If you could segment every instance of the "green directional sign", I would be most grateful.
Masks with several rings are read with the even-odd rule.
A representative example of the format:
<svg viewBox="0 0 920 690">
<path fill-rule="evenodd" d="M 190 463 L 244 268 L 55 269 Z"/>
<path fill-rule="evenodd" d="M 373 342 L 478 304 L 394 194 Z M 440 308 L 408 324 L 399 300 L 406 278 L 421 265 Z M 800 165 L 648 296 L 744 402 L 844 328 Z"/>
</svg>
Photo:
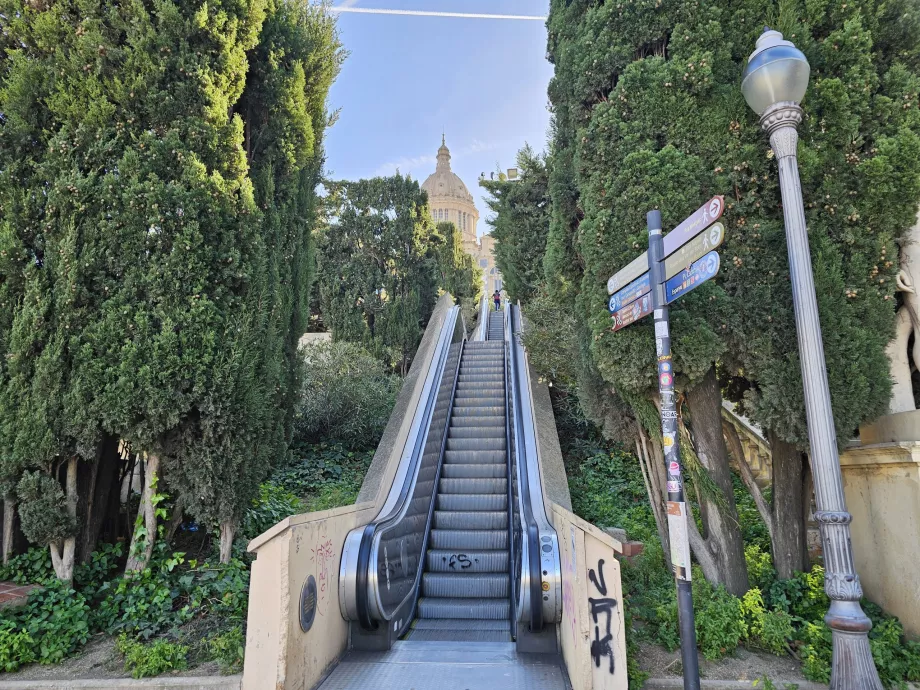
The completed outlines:
<svg viewBox="0 0 920 690">
<path fill-rule="evenodd" d="M 723 223 L 715 223 L 690 241 L 683 245 L 672 254 L 665 259 L 665 278 L 670 279 L 689 266 L 703 255 L 721 245 L 725 235 L 725 229 Z"/>
</svg>

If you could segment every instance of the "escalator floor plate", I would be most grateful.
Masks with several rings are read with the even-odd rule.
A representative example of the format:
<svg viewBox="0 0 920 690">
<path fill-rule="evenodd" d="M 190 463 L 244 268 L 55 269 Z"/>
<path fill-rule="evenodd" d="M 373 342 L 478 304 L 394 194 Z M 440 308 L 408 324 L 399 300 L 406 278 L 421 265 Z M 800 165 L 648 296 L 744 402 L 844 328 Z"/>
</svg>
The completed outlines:
<svg viewBox="0 0 920 690">
<path fill-rule="evenodd" d="M 559 656 L 517 654 L 514 643 L 432 642 L 414 641 L 397 641 L 389 652 L 350 652 L 319 687 L 319 690 L 489 690 L 498 688 L 512 690 L 567 690 L 571 688 Z"/>
</svg>

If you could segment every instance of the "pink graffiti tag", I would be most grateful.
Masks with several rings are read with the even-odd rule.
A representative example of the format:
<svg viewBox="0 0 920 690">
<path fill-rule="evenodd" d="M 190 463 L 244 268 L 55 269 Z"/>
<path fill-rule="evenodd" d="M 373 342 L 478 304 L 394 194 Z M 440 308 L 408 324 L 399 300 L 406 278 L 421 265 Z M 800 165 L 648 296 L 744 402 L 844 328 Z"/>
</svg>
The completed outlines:
<svg viewBox="0 0 920 690">
<path fill-rule="evenodd" d="M 311 550 L 311 559 L 317 566 L 318 597 L 317 608 L 318 615 L 323 615 L 320 604 L 326 599 L 327 593 L 329 586 L 329 568 L 335 557 L 335 553 L 331 540 L 320 537 L 326 541 L 317 544 L 316 548 Z"/>
</svg>

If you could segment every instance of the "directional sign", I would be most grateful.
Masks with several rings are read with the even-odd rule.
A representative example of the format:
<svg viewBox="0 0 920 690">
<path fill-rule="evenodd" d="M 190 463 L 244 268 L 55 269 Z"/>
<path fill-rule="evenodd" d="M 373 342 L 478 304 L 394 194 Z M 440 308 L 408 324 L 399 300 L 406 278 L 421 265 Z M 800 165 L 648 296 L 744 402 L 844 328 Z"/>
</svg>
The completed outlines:
<svg viewBox="0 0 920 690">
<path fill-rule="evenodd" d="M 669 279 L 687 267 L 706 253 L 720 246 L 725 236 L 725 230 L 722 223 L 715 223 L 693 239 L 682 246 L 665 260 L 665 278 Z"/>
<path fill-rule="evenodd" d="M 608 307 L 611 312 L 615 312 L 634 301 L 640 297 L 650 292 L 650 283 L 649 274 L 646 272 L 645 274 L 611 296 L 608 303 Z"/>
<path fill-rule="evenodd" d="M 711 251 L 688 268 L 667 281 L 665 288 L 665 300 L 669 304 L 714 276 L 718 271 L 720 264 L 718 252 Z"/>
<path fill-rule="evenodd" d="M 607 284 L 608 290 L 608 294 L 612 294 L 640 276 L 648 270 L 648 264 L 647 251 L 643 253 L 620 271 L 609 279 Z"/>
<path fill-rule="evenodd" d="M 640 299 L 611 315 L 614 322 L 613 332 L 617 331 L 631 324 L 652 312 L 652 303 L 651 294 L 646 294 Z"/>
<path fill-rule="evenodd" d="M 724 197 L 720 195 L 713 198 L 692 214 L 663 238 L 664 252 L 665 257 L 671 255 L 682 245 L 697 235 L 704 229 L 720 218 L 724 210 Z"/>
</svg>

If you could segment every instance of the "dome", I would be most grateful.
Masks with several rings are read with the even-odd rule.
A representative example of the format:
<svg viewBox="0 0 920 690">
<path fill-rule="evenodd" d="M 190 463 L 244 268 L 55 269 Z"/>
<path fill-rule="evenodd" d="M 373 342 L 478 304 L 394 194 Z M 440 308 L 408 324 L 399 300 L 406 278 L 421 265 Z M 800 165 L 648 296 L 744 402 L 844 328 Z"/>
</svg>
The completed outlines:
<svg viewBox="0 0 920 690">
<path fill-rule="evenodd" d="M 449 197 L 461 199 L 472 204 L 473 198 L 465 185 L 459 177 L 450 170 L 450 153 L 442 136 L 442 145 L 438 150 L 436 171 L 426 179 L 421 186 L 428 194 L 430 198 L 440 198 Z"/>
</svg>

